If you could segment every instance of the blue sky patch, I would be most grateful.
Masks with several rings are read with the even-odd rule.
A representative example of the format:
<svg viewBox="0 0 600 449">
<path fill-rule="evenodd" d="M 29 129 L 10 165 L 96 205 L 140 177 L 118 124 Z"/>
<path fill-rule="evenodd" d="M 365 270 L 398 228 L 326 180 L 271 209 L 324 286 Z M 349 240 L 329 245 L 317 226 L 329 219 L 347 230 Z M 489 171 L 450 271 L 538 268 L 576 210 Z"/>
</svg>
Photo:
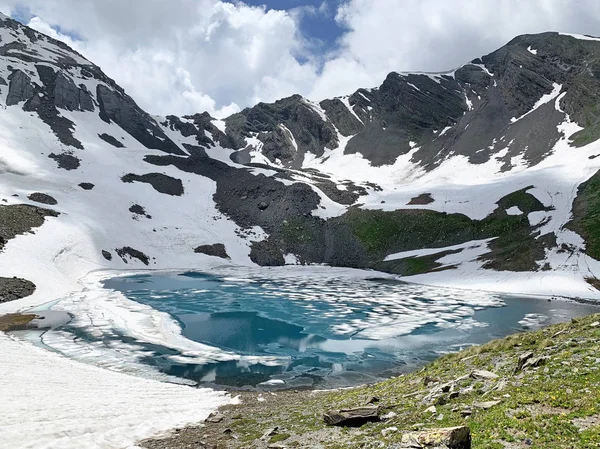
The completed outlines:
<svg viewBox="0 0 600 449">
<path fill-rule="evenodd" d="M 264 6 L 268 9 L 283 10 L 296 10 L 300 15 L 300 30 L 304 37 L 310 40 L 314 45 L 317 55 L 322 55 L 327 53 L 336 48 L 338 39 L 345 30 L 335 21 L 335 17 L 338 7 L 346 0 L 245 0 L 242 2 L 252 6 Z"/>
</svg>

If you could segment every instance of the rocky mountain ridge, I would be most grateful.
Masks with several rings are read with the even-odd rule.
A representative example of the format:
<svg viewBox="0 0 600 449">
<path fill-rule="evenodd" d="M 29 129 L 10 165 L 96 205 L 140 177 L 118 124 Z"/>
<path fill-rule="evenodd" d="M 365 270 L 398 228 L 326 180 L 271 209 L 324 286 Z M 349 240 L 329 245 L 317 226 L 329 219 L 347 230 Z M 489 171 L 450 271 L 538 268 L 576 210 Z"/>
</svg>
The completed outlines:
<svg viewBox="0 0 600 449">
<path fill-rule="evenodd" d="M 59 42 L 5 17 L 0 20 L 0 98 L 4 102 L 0 126 L 4 130 L 0 166 L 4 178 L 0 191 L 5 209 L 35 203 L 31 192 L 52 196 L 57 217 L 49 219 L 64 236 L 51 244 L 43 238 L 30 238 L 31 246 L 49 245 L 46 263 L 65 262 L 51 269 L 72 280 L 73 260 L 86 260 L 85 267 L 120 269 L 130 266 L 198 268 L 227 260 L 195 249 L 219 246 L 232 263 L 268 265 L 324 263 L 336 266 L 375 269 L 404 275 L 410 280 L 450 286 L 477 278 L 486 289 L 508 288 L 519 293 L 545 293 L 600 296 L 594 285 L 600 267 L 585 251 L 595 243 L 595 189 L 571 212 L 577 187 L 599 170 L 600 112 L 598 108 L 600 42 L 595 38 L 549 33 L 519 36 L 498 50 L 444 74 L 391 73 L 378 88 L 357 90 L 354 94 L 315 103 L 297 95 L 269 104 L 262 103 L 219 121 L 204 112 L 189 116 L 154 117 L 146 112 L 97 66 Z M 5 261 L 10 257 L 27 258 L 9 243 L 0 258 L 5 275 L 32 278 L 27 269 Z M 536 280 L 552 273 L 572 279 L 563 287 L 549 289 Z M 508 275 L 515 285 L 497 285 L 497 279 Z M 38 275 L 36 284 L 49 282 Z"/>
</svg>

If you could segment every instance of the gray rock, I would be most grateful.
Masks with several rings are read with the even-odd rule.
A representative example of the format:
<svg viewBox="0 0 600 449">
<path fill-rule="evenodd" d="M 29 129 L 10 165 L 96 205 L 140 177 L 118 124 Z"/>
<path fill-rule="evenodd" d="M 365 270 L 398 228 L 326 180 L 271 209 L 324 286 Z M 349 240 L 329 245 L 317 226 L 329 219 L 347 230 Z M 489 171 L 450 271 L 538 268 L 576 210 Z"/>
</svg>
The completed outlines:
<svg viewBox="0 0 600 449">
<path fill-rule="evenodd" d="M 218 243 L 210 245 L 202 245 L 195 248 L 194 251 L 196 253 L 200 253 L 205 254 L 210 256 L 219 257 L 225 259 L 230 259 L 226 251 L 225 245 L 221 243 Z"/>
<path fill-rule="evenodd" d="M 355 427 L 359 427 L 369 422 L 380 422 L 380 408 L 376 406 L 364 406 L 356 408 L 336 410 L 332 410 L 325 413 L 323 417 L 326 424 L 330 426 Z"/>
<path fill-rule="evenodd" d="M 150 184 L 157 192 L 174 196 L 182 196 L 184 192 L 183 184 L 181 180 L 161 173 L 150 173 L 142 175 L 138 175 L 130 173 L 121 178 L 122 182 L 127 183 L 140 182 Z"/>
<path fill-rule="evenodd" d="M 454 449 L 471 449 L 471 435 L 469 427 L 465 426 L 458 427 L 435 429 L 407 433 L 402 436 L 401 447 L 406 448 L 413 448 L 417 449 L 428 448 L 445 449 L 443 448 Z"/>
<path fill-rule="evenodd" d="M 55 199 L 51 196 L 47 194 L 38 192 L 36 192 L 29 195 L 28 198 L 29 199 L 36 202 L 49 205 L 54 205 L 58 204 L 57 200 Z"/>
<path fill-rule="evenodd" d="M 0 277 L 0 303 L 7 302 L 23 298 L 31 295 L 35 292 L 36 286 L 30 281 L 15 277 L 10 278 Z"/>
<path fill-rule="evenodd" d="M 34 89 L 30 77 L 21 70 L 14 70 L 8 78 L 10 83 L 9 86 L 9 90 L 6 101 L 7 106 L 18 104 L 19 102 L 28 100 L 34 95 Z"/>
<path fill-rule="evenodd" d="M 493 380 L 498 378 L 500 377 L 496 374 L 492 372 L 485 370 L 474 370 L 470 375 L 470 377 L 474 379 L 485 380 Z"/>
<path fill-rule="evenodd" d="M 124 263 L 128 263 L 126 256 L 132 259 L 136 259 L 140 261 L 146 265 L 149 265 L 149 258 L 142 252 L 133 248 L 127 246 L 127 247 L 120 248 L 115 250 Z"/>
<path fill-rule="evenodd" d="M 108 134 L 104 133 L 102 134 L 98 134 L 98 137 L 113 146 L 119 148 L 123 148 L 124 146 L 121 142 L 114 137 Z"/>
</svg>

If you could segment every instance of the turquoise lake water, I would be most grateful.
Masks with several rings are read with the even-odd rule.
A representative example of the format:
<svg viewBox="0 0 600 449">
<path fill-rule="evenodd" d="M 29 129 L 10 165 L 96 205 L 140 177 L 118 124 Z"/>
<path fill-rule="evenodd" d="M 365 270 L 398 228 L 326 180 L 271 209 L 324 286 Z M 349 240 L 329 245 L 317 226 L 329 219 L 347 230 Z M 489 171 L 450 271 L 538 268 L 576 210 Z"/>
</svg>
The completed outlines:
<svg viewBox="0 0 600 449">
<path fill-rule="evenodd" d="M 184 354 L 159 345 L 145 345 L 142 361 L 165 374 L 198 382 L 202 384 L 242 388 L 330 388 L 376 381 L 411 370 L 443 354 L 513 333 L 567 320 L 600 311 L 595 306 L 555 300 L 511 297 L 494 294 L 442 289 L 404 283 L 393 280 L 373 278 L 354 279 L 333 274 L 284 277 L 258 272 L 240 277 L 197 273 L 146 275 L 114 278 L 105 283 L 105 287 L 123 292 L 128 298 L 168 314 L 179 323 L 186 338 L 236 355 L 237 359 L 187 362 Z M 78 338 L 91 339 L 92 335 L 78 330 Z M 125 343 L 136 343 L 125 337 L 118 337 Z"/>
</svg>

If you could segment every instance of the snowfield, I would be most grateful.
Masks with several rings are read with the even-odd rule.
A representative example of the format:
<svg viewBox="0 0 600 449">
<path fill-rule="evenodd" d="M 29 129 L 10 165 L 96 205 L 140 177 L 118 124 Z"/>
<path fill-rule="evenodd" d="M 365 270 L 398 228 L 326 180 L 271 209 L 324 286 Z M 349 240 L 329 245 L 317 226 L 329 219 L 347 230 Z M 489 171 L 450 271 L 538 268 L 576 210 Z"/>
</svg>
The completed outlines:
<svg viewBox="0 0 600 449">
<path fill-rule="evenodd" d="M 192 423 L 203 421 L 216 407 L 232 402 L 231 398 L 225 394 L 207 389 L 200 389 L 139 378 L 72 361 L 60 355 L 32 346 L 28 343 L 10 338 L 0 332 L 0 402 L 4 405 L 0 409 L 0 439 L 2 447 L 14 449 L 111 449 L 132 448 L 141 439 Z"/>
</svg>

